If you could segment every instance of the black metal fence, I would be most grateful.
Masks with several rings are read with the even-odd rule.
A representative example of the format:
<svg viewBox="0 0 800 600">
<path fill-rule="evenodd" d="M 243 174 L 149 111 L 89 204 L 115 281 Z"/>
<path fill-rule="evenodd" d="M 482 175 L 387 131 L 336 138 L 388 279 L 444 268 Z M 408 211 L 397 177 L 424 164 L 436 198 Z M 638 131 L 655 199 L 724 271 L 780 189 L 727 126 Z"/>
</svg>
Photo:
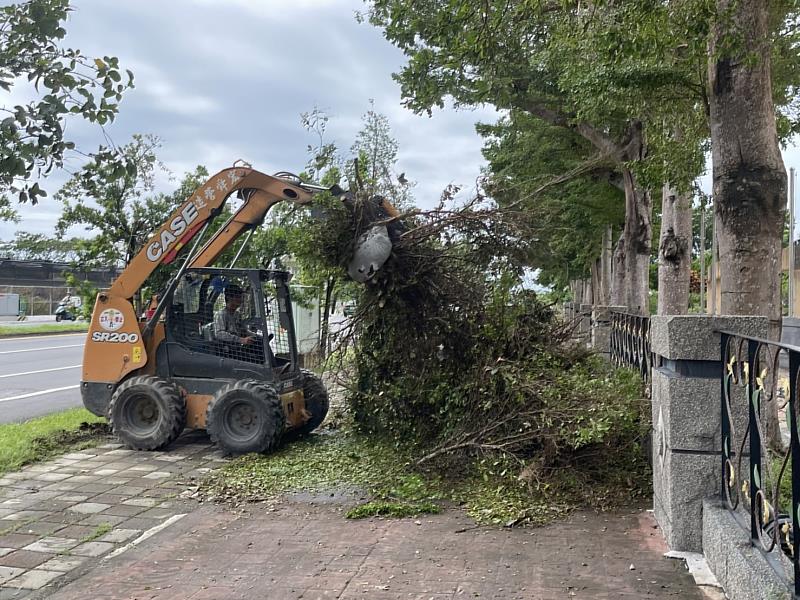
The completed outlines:
<svg viewBox="0 0 800 600">
<path fill-rule="evenodd" d="M 644 382 L 649 385 L 651 378 L 651 369 L 653 365 L 653 357 L 650 341 L 650 317 L 612 311 L 611 316 L 610 353 L 612 362 L 615 366 L 633 368 L 639 372 Z"/>
<path fill-rule="evenodd" d="M 795 544 L 800 538 L 800 475 L 796 476 L 792 466 L 800 463 L 800 443 L 797 424 L 798 388 L 800 384 L 800 347 L 740 335 L 730 332 L 721 332 L 722 371 L 721 376 L 721 463 L 722 497 L 736 519 L 749 534 L 753 545 L 761 550 L 774 569 L 794 591 L 795 597 L 800 597 L 800 564 Z M 781 563 L 786 561 L 787 557 L 793 570 L 793 582 Z"/>
</svg>

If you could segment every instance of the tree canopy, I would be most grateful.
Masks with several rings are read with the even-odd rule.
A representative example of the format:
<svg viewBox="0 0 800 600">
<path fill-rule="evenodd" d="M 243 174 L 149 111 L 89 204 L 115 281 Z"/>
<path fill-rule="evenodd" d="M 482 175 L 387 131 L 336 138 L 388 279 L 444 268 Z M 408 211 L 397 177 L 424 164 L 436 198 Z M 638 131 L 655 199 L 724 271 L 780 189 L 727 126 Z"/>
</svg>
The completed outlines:
<svg viewBox="0 0 800 600">
<path fill-rule="evenodd" d="M 102 126 L 113 121 L 124 93 L 134 86 L 132 71 L 122 71 L 117 58 L 112 56 L 91 57 L 62 44 L 67 32 L 64 26 L 71 9 L 69 0 L 30 0 L 0 7 L 0 86 L 7 92 L 32 97 L 29 102 L 12 105 L 4 102 L 0 110 L 6 115 L 0 122 L 0 193 L 14 193 L 21 202 L 35 202 L 47 194 L 38 180 L 64 165 L 65 155 L 72 150 L 80 151 L 66 136 L 65 127 L 69 118 L 78 118 Z M 109 158 L 102 150 L 97 154 Z"/>
</svg>

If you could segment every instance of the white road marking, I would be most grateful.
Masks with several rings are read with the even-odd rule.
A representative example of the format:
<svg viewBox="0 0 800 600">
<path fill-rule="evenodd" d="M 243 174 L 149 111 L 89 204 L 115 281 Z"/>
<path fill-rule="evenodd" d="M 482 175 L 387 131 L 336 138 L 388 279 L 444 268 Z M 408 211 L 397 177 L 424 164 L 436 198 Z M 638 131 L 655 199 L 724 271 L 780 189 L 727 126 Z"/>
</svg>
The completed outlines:
<svg viewBox="0 0 800 600">
<path fill-rule="evenodd" d="M 0 338 L 0 343 L 11 341 L 34 341 L 42 339 L 59 338 L 77 337 L 79 336 L 86 337 L 86 332 L 79 332 L 81 333 L 69 334 L 39 335 L 28 335 L 17 337 L 4 337 Z"/>
<path fill-rule="evenodd" d="M 0 351 L 0 354 L 12 354 L 17 353 L 30 352 L 68 348 L 81 347 L 85 344 L 74 344 L 72 345 L 68 345 L 49 347 L 43 347 L 27 349 L 18 350 Z"/>
<path fill-rule="evenodd" d="M 23 399 L 29 398 L 56 392 L 74 389 L 79 388 L 79 384 L 57 388 L 55 388 L 10 397 L 0 398 L 0 402 L 4 402 Z"/>
<path fill-rule="evenodd" d="M 24 372 L 9 374 L 0 375 L 0 379 L 4 378 L 29 375 L 49 372 L 65 370 L 77 368 L 81 367 L 80 363 L 79 365 L 66 366 L 62 367 L 46 369 Z"/>
<path fill-rule="evenodd" d="M 106 556 L 101 560 L 104 562 L 121 554 L 143 542 L 162 530 L 186 516 L 188 514 L 184 513 L 185 514 L 177 514 L 171 517 L 162 523 L 146 531 L 136 539 L 121 547 Z"/>
</svg>

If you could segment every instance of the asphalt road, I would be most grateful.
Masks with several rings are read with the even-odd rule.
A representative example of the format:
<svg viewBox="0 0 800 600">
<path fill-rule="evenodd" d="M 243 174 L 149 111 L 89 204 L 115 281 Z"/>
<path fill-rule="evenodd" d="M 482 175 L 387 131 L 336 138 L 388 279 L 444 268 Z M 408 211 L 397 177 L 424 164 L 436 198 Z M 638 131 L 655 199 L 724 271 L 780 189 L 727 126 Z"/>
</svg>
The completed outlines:
<svg viewBox="0 0 800 600">
<path fill-rule="evenodd" d="M 86 333 L 37 336 L 25 336 L 13 338 L 0 338 L 0 423 L 19 422 L 38 416 L 74 407 L 82 406 L 79 389 L 83 348 Z"/>
</svg>

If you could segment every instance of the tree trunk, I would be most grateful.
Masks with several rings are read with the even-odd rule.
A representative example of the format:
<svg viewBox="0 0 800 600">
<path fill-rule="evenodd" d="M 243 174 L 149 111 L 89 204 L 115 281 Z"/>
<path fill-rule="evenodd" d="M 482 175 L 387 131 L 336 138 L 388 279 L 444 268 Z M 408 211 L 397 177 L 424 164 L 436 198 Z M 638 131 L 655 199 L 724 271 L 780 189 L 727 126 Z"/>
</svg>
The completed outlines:
<svg viewBox="0 0 800 600">
<path fill-rule="evenodd" d="M 691 268 L 692 217 L 691 196 L 687 193 L 679 194 L 677 190 L 665 184 L 662 191 L 662 217 L 659 250 L 658 293 L 658 315 L 679 315 L 688 313 Z"/>
<path fill-rule="evenodd" d="M 612 259 L 611 301 L 611 305 L 618 306 L 626 306 L 625 297 L 626 266 L 625 245 L 625 234 L 623 230 L 614 249 Z"/>
<path fill-rule="evenodd" d="M 720 260 L 721 314 L 765 315 L 770 319 L 770 338 L 779 340 L 781 329 L 780 279 L 781 263 L 781 245 L 785 214 L 787 177 L 778 144 L 774 109 L 772 98 L 770 47 L 768 32 L 769 3 L 762 0 L 717 0 L 717 12 L 721 15 L 712 32 L 709 47 L 709 92 L 714 191 Z M 779 443 L 780 433 L 777 429 L 777 413 L 768 415 L 767 430 L 771 446 Z"/>
<path fill-rule="evenodd" d="M 613 234 L 611 225 L 609 225 L 604 232 L 602 244 L 602 249 L 600 261 L 600 269 L 599 304 L 604 305 L 609 305 L 611 301 L 611 288 L 612 282 L 611 271 L 613 248 L 613 242 L 612 238 Z"/>
<path fill-rule="evenodd" d="M 626 205 L 625 227 L 623 233 L 625 261 L 624 305 L 633 313 L 645 315 L 649 314 L 649 269 L 652 243 L 651 212 L 652 205 L 650 194 L 638 187 L 630 170 L 622 169 Z"/>
<path fill-rule="evenodd" d="M 331 301 L 334 289 L 335 281 L 333 278 L 328 278 L 325 287 L 325 298 L 322 313 L 322 320 L 320 336 L 320 349 L 319 347 L 320 360 L 322 360 L 328 355 L 329 333 L 329 321 Z"/>
</svg>

